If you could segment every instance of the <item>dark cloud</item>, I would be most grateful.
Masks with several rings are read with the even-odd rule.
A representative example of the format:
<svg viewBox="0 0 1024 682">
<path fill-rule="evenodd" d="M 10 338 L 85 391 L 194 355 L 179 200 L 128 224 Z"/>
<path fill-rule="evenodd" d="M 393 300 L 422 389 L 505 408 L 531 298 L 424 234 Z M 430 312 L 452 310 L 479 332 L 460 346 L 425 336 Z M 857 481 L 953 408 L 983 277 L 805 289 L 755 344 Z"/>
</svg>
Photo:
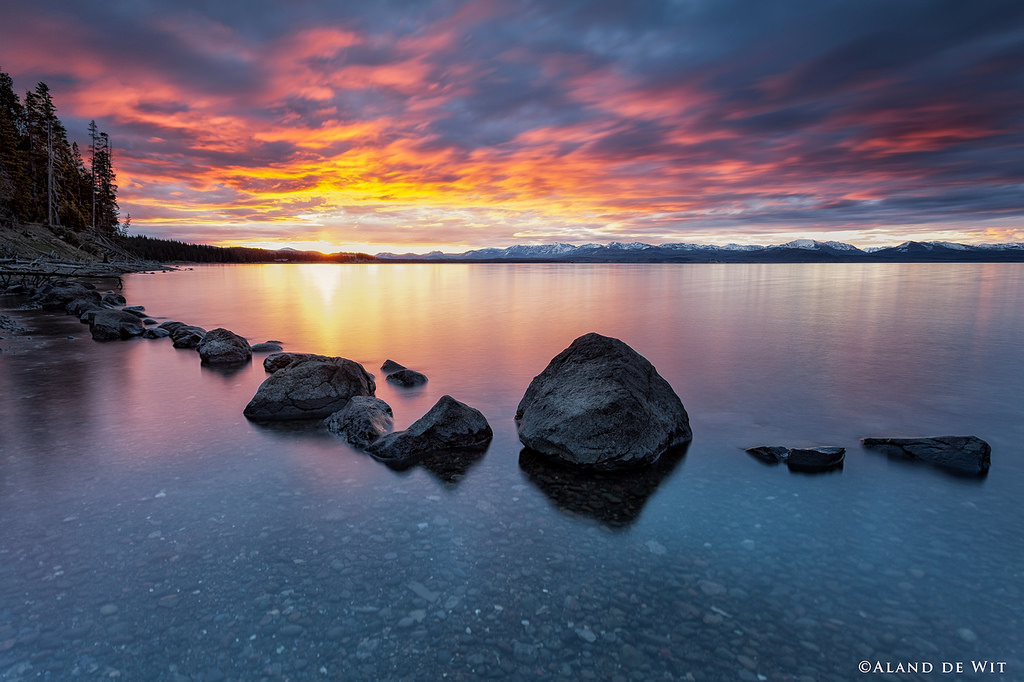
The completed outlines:
<svg viewBox="0 0 1024 682">
<path fill-rule="evenodd" d="M 475 201 L 489 208 L 532 196 L 565 200 L 551 218 L 576 231 L 564 206 L 579 205 L 602 215 L 619 216 L 615 209 L 676 215 L 678 231 L 691 220 L 784 225 L 918 224 L 951 216 L 1021 215 L 1019 188 L 1024 181 L 1024 5 L 1015 0 L 902 2 L 867 0 L 749 2 L 745 0 L 564 0 L 386 0 L 371 3 L 252 0 L 152 0 L 88 3 L 42 0 L 6 10 L 0 43 L 9 46 L 0 67 L 12 73 L 22 90 L 42 79 L 49 83 L 72 132 L 96 117 L 112 135 L 124 165 L 147 188 L 143 175 L 178 179 L 176 186 L 200 186 L 225 169 L 255 178 L 182 201 L 230 203 L 252 220 L 261 194 L 303 192 L 336 171 L 339 185 L 355 180 L 375 183 L 364 195 L 400 202 L 417 184 L 465 194 L 446 198 L 440 207 Z M 284 171 L 290 162 L 322 167 L 324 175 Z M 524 221 L 538 219 L 531 206 L 517 210 Z"/>
</svg>

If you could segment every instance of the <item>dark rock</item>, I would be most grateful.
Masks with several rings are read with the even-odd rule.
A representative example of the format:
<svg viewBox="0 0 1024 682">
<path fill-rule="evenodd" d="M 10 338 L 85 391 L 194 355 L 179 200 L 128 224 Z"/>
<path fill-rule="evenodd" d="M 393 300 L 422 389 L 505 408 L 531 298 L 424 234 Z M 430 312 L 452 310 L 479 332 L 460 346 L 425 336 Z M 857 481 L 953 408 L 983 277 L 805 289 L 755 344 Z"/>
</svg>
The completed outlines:
<svg viewBox="0 0 1024 682">
<path fill-rule="evenodd" d="M 407 369 L 402 365 L 389 359 L 387 359 L 382 365 L 380 369 L 385 373 L 389 373 L 404 369 Z"/>
<path fill-rule="evenodd" d="M 124 296 L 118 293 L 111 291 L 107 291 L 102 297 L 103 302 L 109 305 L 116 306 L 123 306 L 126 304 L 126 300 Z"/>
<path fill-rule="evenodd" d="M 188 325 L 185 323 L 178 321 L 165 321 L 159 325 L 159 328 L 165 329 L 172 333 L 177 329 Z"/>
<path fill-rule="evenodd" d="M 782 446 L 756 446 L 758 447 L 748 448 L 744 451 L 763 462 L 772 465 L 778 464 L 786 460 L 790 449 Z"/>
<path fill-rule="evenodd" d="M 151 318 L 145 317 L 147 318 L 143 318 L 143 324 L 149 326 L 154 325 L 158 325 L 157 321 Z"/>
<path fill-rule="evenodd" d="M 174 348 L 195 349 L 206 335 L 206 330 L 200 327 L 189 325 L 182 325 L 169 329 Z"/>
<path fill-rule="evenodd" d="M 273 353 L 282 351 L 282 345 L 276 342 L 267 341 L 262 343 L 253 344 L 251 347 L 252 352 L 256 353 L 259 352 Z"/>
<path fill-rule="evenodd" d="M 860 441 L 866 448 L 878 448 L 890 454 L 922 461 L 953 472 L 970 475 L 986 475 L 990 467 L 991 448 L 988 443 L 974 436 L 936 436 L 938 437 L 884 438 L 865 438 Z"/>
<path fill-rule="evenodd" d="M 144 319 L 148 317 L 144 311 L 134 309 L 126 307 L 127 308 L 122 308 L 122 311 L 133 315 L 140 319 Z"/>
<path fill-rule="evenodd" d="M 89 283 L 73 281 L 58 281 L 36 289 L 35 298 L 44 310 L 59 310 L 65 308 L 67 304 L 76 299 L 90 299 L 99 303 L 103 297 L 95 290 L 95 286 Z"/>
<path fill-rule="evenodd" d="M 272 374 L 296 362 L 302 362 L 308 360 L 330 360 L 332 357 L 309 353 L 297 353 L 283 352 L 270 354 L 265 358 L 263 363 L 265 371 Z"/>
<path fill-rule="evenodd" d="M 66 314 L 77 316 L 81 319 L 84 314 L 91 311 L 106 309 L 101 303 L 92 298 L 76 298 L 68 303 L 65 307 Z"/>
<path fill-rule="evenodd" d="M 842 468 L 845 455 L 845 448 L 832 446 L 826 447 L 802 448 L 793 448 L 789 450 L 786 463 L 791 471 L 806 472 L 810 473 Z"/>
<path fill-rule="evenodd" d="M 516 411 L 515 421 L 521 442 L 533 450 L 577 466 L 612 469 L 652 463 L 669 448 L 691 442 L 692 434 L 683 404 L 672 388 L 646 359 L 620 340 L 589 332 L 556 356 L 530 384 Z"/>
<path fill-rule="evenodd" d="M 406 387 L 411 387 L 421 385 L 427 383 L 427 378 L 423 373 L 408 369 L 399 369 L 387 375 L 386 380 L 391 383 Z"/>
<path fill-rule="evenodd" d="M 216 328 L 206 333 L 196 347 L 203 363 L 214 365 L 237 365 L 251 361 L 252 354 L 248 343 L 246 339 L 224 328 Z"/>
<path fill-rule="evenodd" d="M 343 358 L 311 358 L 296 362 L 276 371 L 262 383 L 242 413 L 248 418 L 259 421 L 269 421 L 324 418 L 343 408 L 353 396 L 373 396 L 376 388 L 373 378 L 359 363 Z"/>
<path fill-rule="evenodd" d="M 166 338 L 170 336 L 170 332 L 164 329 L 158 327 L 156 328 L 146 328 L 143 334 L 143 338 L 154 339 Z"/>
<path fill-rule="evenodd" d="M 343 437 L 354 447 L 364 448 L 392 429 L 393 421 L 393 410 L 387 403 L 379 398 L 366 396 L 353 396 L 345 407 L 326 418 L 324 424 L 330 432 Z"/>
<path fill-rule="evenodd" d="M 119 310 L 100 310 L 95 312 L 90 327 L 92 338 L 100 341 L 125 339 L 143 334 L 144 328 L 140 321 L 137 317 Z"/>
<path fill-rule="evenodd" d="M 812 472 L 825 471 L 841 467 L 845 456 L 845 448 L 831 446 L 808 448 L 789 448 L 781 446 L 760 446 L 747 449 L 747 453 L 768 464 L 786 463 L 791 471 L 806 472 Z"/>
<path fill-rule="evenodd" d="M 389 461 L 404 461 L 439 450 L 482 447 L 489 443 L 494 433 L 481 412 L 445 394 L 429 411 L 406 430 L 384 436 L 372 443 L 367 449 L 378 458 Z"/>
<path fill-rule="evenodd" d="M 146 308 L 142 305 L 133 305 L 131 306 L 126 306 L 122 309 L 129 312 L 143 312 Z"/>
</svg>

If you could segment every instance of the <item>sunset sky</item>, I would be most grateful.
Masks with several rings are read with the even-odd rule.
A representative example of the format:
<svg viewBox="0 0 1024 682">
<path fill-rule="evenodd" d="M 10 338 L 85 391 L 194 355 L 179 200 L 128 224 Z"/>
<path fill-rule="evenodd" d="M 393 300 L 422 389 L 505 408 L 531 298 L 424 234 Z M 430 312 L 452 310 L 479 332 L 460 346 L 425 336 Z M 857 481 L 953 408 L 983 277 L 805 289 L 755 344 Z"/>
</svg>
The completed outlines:
<svg viewBox="0 0 1024 682">
<path fill-rule="evenodd" d="M 549 242 L 779 243 L 800 237 L 839 240 L 867 247 L 925 238 L 975 243 L 1024 240 L 1024 2 L 911 0 L 765 1 L 396 0 L 369 2 L 230 0 L 4 0 L 0 25 L 0 70 L 10 73 L 20 94 L 46 81 L 71 139 L 86 147 L 90 118 L 112 137 L 122 216 L 130 212 L 133 233 L 195 242 L 338 250 L 420 252 Z"/>
</svg>

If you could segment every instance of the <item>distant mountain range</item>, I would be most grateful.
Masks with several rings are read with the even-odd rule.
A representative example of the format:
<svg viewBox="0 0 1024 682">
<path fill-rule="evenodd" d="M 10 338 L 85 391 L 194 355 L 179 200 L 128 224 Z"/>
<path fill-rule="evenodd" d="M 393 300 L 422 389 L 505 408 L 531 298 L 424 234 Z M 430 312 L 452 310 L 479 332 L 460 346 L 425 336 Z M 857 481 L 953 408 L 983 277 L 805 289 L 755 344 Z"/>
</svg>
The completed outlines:
<svg viewBox="0 0 1024 682">
<path fill-rule="evenodd" d="M 575 245 L 563 243 L 533 246 L 519 245 L 506 248 L 488 248 L 468 251 L 460 254 L 448 254 L 436 251 L 425 254 L 402 254 L 380 253 L 375 256 L 379 261 L 421 262 L 586 262 L 643 263 L 676 262 L 710 263 L 717 262 L 763 263 L 778 262 L 1024 262 L 1024 243 L 973 245 L 933 241 L 923 242 L 909 241 L 894 247 L 863 249 L 842 242 L 801 239 L 778 245 L 766 246 L 729 244 L 724 246 L 681 243 L 654 245 L 637 242 Z"/>
</svg>

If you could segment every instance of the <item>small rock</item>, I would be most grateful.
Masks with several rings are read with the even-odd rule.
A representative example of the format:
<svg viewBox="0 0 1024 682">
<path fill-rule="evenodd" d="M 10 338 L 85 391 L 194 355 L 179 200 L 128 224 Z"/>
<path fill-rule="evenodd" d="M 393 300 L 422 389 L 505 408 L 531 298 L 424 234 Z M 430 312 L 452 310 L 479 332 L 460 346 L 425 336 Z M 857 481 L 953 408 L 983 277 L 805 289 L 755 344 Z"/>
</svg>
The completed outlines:
<svg viewBox="0 0 1024 682">
<path fill-rule="evenodd" d="M 402 365 L 389 359 L 387 359 L 382 365 L 380 369 L 386 373 L 396 372 L 395 371 L 406 369 L 405 366 Z"/>
<path fill-rule="evenodd" d="M 252 352 L 266 353 L 281 352 L 282 350 L 282 345 L 276 342 L 266 341 L 268 342 L 258 343 L 251 346 Z"/>
<path fill-rule="evenodd" d="M 225 366 L 245 364 L 251 360 L 252 353 L 248 343 L 244 338 L 224 328 L 216 328 L 206 333 L 196 347 L 204 364 Z"/>
<path fill-rule="evenodd" d="M 383 436 L 368 447 L 368 451 L 378 458 L 394 462 L 401 462 L 433 451 L 476 448 L 480 448 L 489 443 L 493 435 L 492 429 L 481 412 L 449 396 L 445 395 L 422 417 L 405 430 Z"/>
<path fill-rule="evenodd" d="M 345 406 L 325 419 L 324 424 L 330 432 L 343 437 L 354 447 L 365 448 L 392 429 L 393 422 L 393 410 L 384 400 L 369 396 L 353 396 Z"/>
<path fill-rule="evenodd" d="M 423 374 L 414 370 L 406 369 L 400 369 L 391 373 L 386 376 L 386 381 L 398 385 L 406 387 L 411 387 L 421 385 L 427 383 L 427 377 Z"/>
<path fill-rule="evenodd" d="M 141 336 L 145 330 L 139 319 L 133 315 L 119 310 L 100 310 L 95 312 L 90 327 L 90 331 L 93 339 L 101 341 L 126 339 L 136 336 Z"/>
<path fill-rule="evenodd" d="M 261 384 L 256 393 L 242 412 L 247 418 L 260 421 L 270 421 L 324 418 L 343 408 L 351 398 L 358 395 L 373 396 L 376 388 L 374 380 L 359 363 L 341 357 L 335 358 L 310 358 L 293 362 L 276 371 Z"/>
</svg>

